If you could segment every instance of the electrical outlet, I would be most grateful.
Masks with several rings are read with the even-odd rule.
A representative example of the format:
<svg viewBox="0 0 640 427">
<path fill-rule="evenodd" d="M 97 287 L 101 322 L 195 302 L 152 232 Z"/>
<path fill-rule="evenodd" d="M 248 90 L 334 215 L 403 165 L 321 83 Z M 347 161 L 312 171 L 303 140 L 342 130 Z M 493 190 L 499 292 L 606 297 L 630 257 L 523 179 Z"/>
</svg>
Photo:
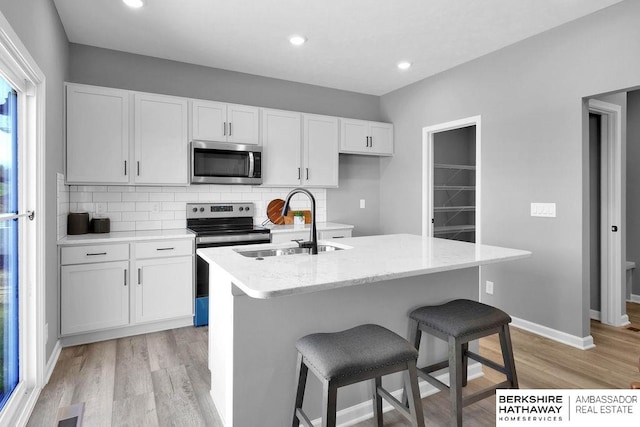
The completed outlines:
<svg viewBox="0 0 640 427">
<path fill-rule="evenodd" d="M 556 203 L 531 203 L 531 216 L 538 217 L 556 217 Z"/>
<path fill-rule="evenodd" d="M 491 281 L 486 281 L 486 283 L 485 292 L 488 294 L 493 295 L 494 291 L 494 283 Z"/>
<path fill-rule="evenodd" d="M 365 209 L 365 199 L 360 199 L 360 207 L 361 209 Z"/>
</svg>

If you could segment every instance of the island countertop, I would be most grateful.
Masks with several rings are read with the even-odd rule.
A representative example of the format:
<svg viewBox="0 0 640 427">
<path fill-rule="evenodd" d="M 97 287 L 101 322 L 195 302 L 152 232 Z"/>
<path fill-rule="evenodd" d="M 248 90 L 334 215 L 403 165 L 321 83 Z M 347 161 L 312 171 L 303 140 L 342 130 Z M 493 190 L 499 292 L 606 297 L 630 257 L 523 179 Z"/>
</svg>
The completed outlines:
<svg viewBox="0 0 640 427">
<path fill-rule="evenodd" d="M 441 272 L 524 258 L 532 255 L 528 251 L 406 234 L 395 234 L 341 239 L 330 244 L 345 247 L 345 250 L 326 252 L 315 255 L 302 254 L 266 257 L 259 259 L 242 256 L 236 251 L 269 247 L 278 248 L 293 247 L 290 243 L 277 245 L 256 245 L 237 247 L 205 248 L 196 251 L 206 261 L 217 265 L 230 275 L 235 286 L 250 297 L 262 299 L 313 292 L 407 277 Z"/>
</svg>

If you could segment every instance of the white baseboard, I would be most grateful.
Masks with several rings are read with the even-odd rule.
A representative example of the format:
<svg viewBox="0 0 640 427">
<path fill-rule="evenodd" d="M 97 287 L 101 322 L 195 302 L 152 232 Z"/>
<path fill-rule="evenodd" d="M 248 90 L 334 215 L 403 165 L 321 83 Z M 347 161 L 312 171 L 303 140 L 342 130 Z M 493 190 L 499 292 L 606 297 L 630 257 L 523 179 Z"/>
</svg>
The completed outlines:
<svg viewBox="0 0 640 427">
<path fill-rule="evenodd" d="M 358 404 L 338 411 L 336 415 L 336 425 L 339 427 L 348 427 L 369 419 L 373 418 L 373 405 L 371 400 L 366 401 Z M 421 398 L 434 394 L 440 390 L 423 380 L 419 380 L 419 386 Z M 482 367 L 481 363 L 469 363 L 468 372 L 468 379 L 471 380 L 483 376 Z M 446 372 L 435 377 L 448 385 L 449 383 L 449 374 Z M 383 412 L 387 412 L 393 409 L 393 406 L 383 399 Z M 402 389 L 398 389 L 391 393 L 396 399 L 400 400 L 402 395 Z M 321 417 L 312 421 L 313 426 L 321 426 L 322 422 Z"/>
<path fill-rule="evenodd" d="M 635 294 L 631 294 L 629 302 L 640 303 L 640 295 Z"/>
<path fill-rule="evenodd" d="M 62 348 L 61 341 L 57 340 L 51 355 L 45 366 L 45 368 L 42 387 L 44 387 L 49 381 L 59 358 Z"/>
<path fill-rule="evenodd" d="M 626 326 L 630 324 L 629 318 L 627 314 L 623 314 L 622 316 L 621 314 L 620 323 L 616 326 L 621 327 Z M 596 310 L 590 310 L 590 318 L 594 320 L 601 321 L 601 312 Z"/>
<path fill-rule="evenodd" d="M 601 315 L 600 311 L 595 310 L 591 309 L 590 312 L 590 318 L 594 320 L 600 321 L 601 319 Z"/>
<path fill-rule="evenodd" d="M 580 337 L 576 336 L 541 325 L 523 319 L 512 317 L 512 326 L 534 333 L 553 340 L 579 349 L 585 350 L 590 349 L 595 347 L 592 336 Z"/>
</svg>

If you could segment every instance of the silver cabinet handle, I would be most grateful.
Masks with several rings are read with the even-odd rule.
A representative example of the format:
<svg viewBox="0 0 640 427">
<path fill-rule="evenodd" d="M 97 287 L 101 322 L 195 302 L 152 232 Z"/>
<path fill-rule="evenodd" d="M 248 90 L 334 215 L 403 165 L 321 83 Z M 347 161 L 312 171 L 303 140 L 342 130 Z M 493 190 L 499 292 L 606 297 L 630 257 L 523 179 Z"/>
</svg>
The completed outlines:
<svg viewBox="0 0 640 427">
<path fill-rule="evenodd" d="M 126 177 L 127 173 L 127 162 L 125 159 L 124 164 L 124 174 Z"/>
<path fill-rule="evenodd" d="M 127 269 L 125 269 L 124 272 L 124 285 L 126 288 L 127 284 Z"/>
<path fill-rule="evenodd" d="M 167 247 L 163 248 L 158 248 L 155 250 L 160 251 L 166 251 L 173 250 L 176 248 L 172 247 Z"/>
<path fill-rule="evenodd" d="M 86 256 L 98 256 L 107 255 L 107 252 L 103 252 L 99 253 L 87 253 Z"/>
<path fill-rule="evenodd" d="M 226 136 L 226 129 L 227 123 L 225 122 L 223 122 L 223 135 Z"/>
<path fill-rule="evenodd" d="M 140 161 L 137 161 L 137 176 L 140 176 Z"/>
<path fill-rule="evenodd" d="M 140 285 L 142 281 L 142 277 L 141 268 L 138 268 L 138 285 Z"/>
<path fill-rule="evenodd" d="M 373 147 L 373 138 L 372 136 L 368 137 L 370 138 L 370 147 Z"/>
<path fill-rule="evenodd" d="M 232 136 L 232 122 L 229 122 L 229 136 Z"/>
<path fill-rule="evenodd" d="M 309 180 L 309 168 L 306 168 L 306 180 Z"/>
<path fill-rule="evenodd" d="M 298 179 L 301 179 L 301 169 L 302 168 L 298 167 Z"/>
</svg>

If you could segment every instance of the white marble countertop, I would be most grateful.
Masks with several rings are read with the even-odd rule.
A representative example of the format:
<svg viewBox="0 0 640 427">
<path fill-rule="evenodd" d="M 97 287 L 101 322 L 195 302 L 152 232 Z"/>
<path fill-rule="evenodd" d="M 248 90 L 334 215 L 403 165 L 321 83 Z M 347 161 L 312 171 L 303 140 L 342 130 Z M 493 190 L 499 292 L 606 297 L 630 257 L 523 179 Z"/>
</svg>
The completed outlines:
<svg viewBox="0 0 640 427">
<path fill-rule="evenodd" d="M 250 297 L 263 299 L 324 290 L 452 270 L 529 257 L 531 253 L 527 251 L 467 243 L 456 241 L 405 234 L 397 234 L 339 239 L 334 245 L 350 247 L 348 249 L 321 253 L 314 256 L 305 254 L 265 257 L 261 260 L 246 257 L 237 253 L 235 249 L 244 250 L 259 248 L 275 248 L 296 247 L 290 243 L 275 245 L 255 245 L 239 247 L 205 248 L 197 250 L 197 254 L 210 263 L 218 265 L 232 277 L 233 284 Z"/>
<path fill-rule="evenodd" d="M 287 225 L 283 225 L 269 224 L 264 226 L 270 229 L 272 234 L 287 233 L 303 231 L 308 231 L 312 224 L 296 225 L 291 224 Z M 329 222 L 320 222 L 316 224 L 316 226 L 318 231 L 336 230 L 343 229 L 352 229 L 355 227 L 352 225 Z"/>
<path fill-rule="evenodd" d="M 189 230 L 185 229 L 164 229 L 160 230 L 128 231 L 105 233 L 92 233 L 77 235 L 68 235 L 58 240 L 58 245 L 62 246 L 82 244 L 89 244 L 112 243 L 164 239 L 174 239 L 195 238 L 195 234 Z"/>
</svg>

